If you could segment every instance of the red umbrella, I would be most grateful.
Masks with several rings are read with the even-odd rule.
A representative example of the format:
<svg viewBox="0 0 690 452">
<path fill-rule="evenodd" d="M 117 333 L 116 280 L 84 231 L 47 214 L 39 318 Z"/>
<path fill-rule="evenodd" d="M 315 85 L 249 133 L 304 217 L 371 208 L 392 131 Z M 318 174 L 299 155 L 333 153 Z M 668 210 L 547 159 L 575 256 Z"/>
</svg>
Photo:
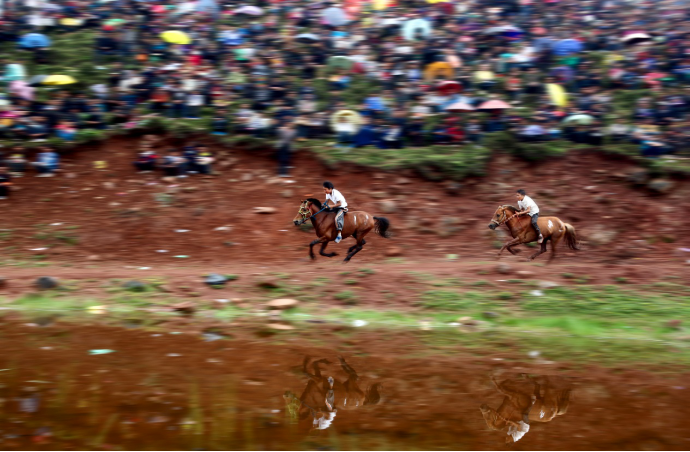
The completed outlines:
<svg viewBox="0 0 690 452">
<path fill-rule="evenodd" d="M 481 104 L 477 109 L 484 110 L 507 109 L 512 108 L 512 106 L 505 102 L 498 100 L 491 100 Z"/>
<path fill-rule="evenodd" d="M 443 81 L 436 86 L 436 90 L 444 94 L 453 94 L 461 92 L 463 90 L 463 86 L 459 83 L 455 81 Z"/>
<path fill-rule="evenodd" d="M 459 111 L 473 111 L 476 109 L 470 105 L 467 104 L 462 102 L 457 102 L 453 104 L 452 104 L 445 108 L 446 111 L 456 112 Z"/>
</svg>

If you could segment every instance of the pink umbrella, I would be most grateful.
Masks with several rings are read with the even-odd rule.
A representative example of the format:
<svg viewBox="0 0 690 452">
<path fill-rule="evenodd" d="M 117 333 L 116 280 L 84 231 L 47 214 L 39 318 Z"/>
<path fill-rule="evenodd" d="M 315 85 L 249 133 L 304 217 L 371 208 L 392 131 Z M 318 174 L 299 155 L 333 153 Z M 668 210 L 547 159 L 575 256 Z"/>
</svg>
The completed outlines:
<svg viewBox="0 0 690 452">
<path fill-rule="evenodd" d="M 453 104 L 452 104 L 445 108 L 446 111 L 456 112 L 463 111 L 473 111 L 476 109 L 470 105 L 467 104 L 462 102 L 457 102 Z"/>
<path fill-rule="evenodd" d="M 263 14 L 263 9 L 260 8 L 255 6 L 244 6 L 234 11 L 236 15 L 237 14 L 242 14 L 253 15 L 257 16 Z"/>
<path fill-rule="evenodd" d="M 10 91 L 27 100 L 33 100 L 34 94 L 34 88 L 28 86 L 26 82 L 17 80 L 18 81 L 12 81 L 10 85 Z"/>
<path fill-rule="evenodd" d="M 482 110 L 503 109 L 507 109 L 512 108 L 512 106 L 505 102 L 498 100 L 491 100 L 481 104 L 478 108 L 478 109 Z"/>
</svg>

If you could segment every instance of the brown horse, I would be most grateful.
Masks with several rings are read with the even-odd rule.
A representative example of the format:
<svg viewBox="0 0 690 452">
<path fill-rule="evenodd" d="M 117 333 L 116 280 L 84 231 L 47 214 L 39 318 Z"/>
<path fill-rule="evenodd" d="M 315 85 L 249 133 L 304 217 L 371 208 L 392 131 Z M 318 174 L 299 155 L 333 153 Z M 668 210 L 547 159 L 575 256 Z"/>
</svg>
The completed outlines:
<svg viewBox="0 0 690 452">
<path fill-rule="evenodd" d="M 495 213 L 493 218 L 488 226 L 493 230 L 505 223 L 514 239 L 505 243 L 499 251 L 498 255 L 499 259 L 502 253 L 506 248 L 511 254 L 515 255 L 521 250 L 514 250 L 513 247 L 518 245 L 537 241 L 538 238 L 535 230 L 531 224 L 531 220 L 527 214 L 521 215 L 517 215 L 517 209 L 509 205 L 503 205 L 498 208 Z M 567 245 L 570 249 L 579 250 L 575 230 L 573 226 L 560 220 L 558 217 L 538 217 L 538 224 L 544 239 L 539 250 L 529 257 L 530 261 L 546 251 L 546 246 L 548 241 L 552 240 L 552 250 L 549 263 L 556 257 L 556 249 L 561 240 L 565 239 Z"/>
<path fill-rule="evenodd" d="M 516 442 L 520 439 L 529 431 L 531 422 L 549 422 L 557 416 L 566 414 L 570 401 L 571 387 L 569 383 L 561 377 L 540 376 L 532 377 L 523 375 L 523 378 L 506 379 L 500 383 L 492 376 L 492 380 L 497 390 L 504 395 L 503 401 L 498 409 L 494 410 L 486 404 L 482 404 L 480 409 L 488 427 L 493 430 L 503 430 L 507 428 L 507 434 L 506 443 Z"/>
<path fill-rule="evenodd" d="M 299 420 L 306 419 L 310 413 L 313 418 L 313 428 L 317 430 L 323 430 L 329 427 L 335 418 L 338 409 L 353 410 L 366 405 L 374 405 L 379 404 L 381 384 L 377 383 L 369 386 L 364 392 L 359 385 L 359 377 L 354 369 L 350 367 L 342 356 L 338 356 L 342 369 L 347 374 L 347 378 L 343 383 L 331 376 L 326 377 L 321 374 L 320 364 L 332 364 L 326 359 L 321 359 L 312 362 L 313 373 L 309 373 L 308 366 L 310 358 L 306 356 L 303 362 L 303 371 L 309 378 L 307 385 L 299 399 L 300 403 L 298 414 Z"/>
<path fill-rule="evenodd" d="M 324 253 L 329 242 L 334 241 L 337 236 L 337 231 L 335 222 L 336 212 L 324 207 L 318 199 L 310 198 L 303 201 L 297 214 L 293 221 L 296 226 L 300 226 L 310 219 L 315 230 L 318 239 L 310 243 L 310 258 L 315 259 L 313 248 L 318 243 L 322 244 L 319 254 L 326 257 L 334 257 L 337 253 Z M 364 211 L 350 211 L 345 214 L 342 235 L 343 239 L 351 236 L 356 239 L 356 244 L 350 247 L 344 262 L 348 262 L 354 255 L 361 251 L 366 242 L 364 238 L 372 229 L 381 236 L 385 238 L 389 237 L 388 229 L 390 224 L 388 219 L 381 217 L 376 217 Z"/>
</svg>

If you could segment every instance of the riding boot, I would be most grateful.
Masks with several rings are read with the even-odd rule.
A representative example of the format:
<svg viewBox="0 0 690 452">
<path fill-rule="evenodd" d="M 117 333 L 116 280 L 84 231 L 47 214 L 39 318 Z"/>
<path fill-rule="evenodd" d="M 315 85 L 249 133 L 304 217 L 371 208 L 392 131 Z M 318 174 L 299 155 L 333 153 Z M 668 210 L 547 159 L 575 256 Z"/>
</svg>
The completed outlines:
<svg viewBox="0 0 690 452">
<path fill-rule="evenodd" d="M 543 236 L 541 232 L 539 227 L 537 226 L 535 226 L 535 228 L 537 235 L 538 239 L 538 243 L 541 244 L 543 241 Z"/>
</svg>

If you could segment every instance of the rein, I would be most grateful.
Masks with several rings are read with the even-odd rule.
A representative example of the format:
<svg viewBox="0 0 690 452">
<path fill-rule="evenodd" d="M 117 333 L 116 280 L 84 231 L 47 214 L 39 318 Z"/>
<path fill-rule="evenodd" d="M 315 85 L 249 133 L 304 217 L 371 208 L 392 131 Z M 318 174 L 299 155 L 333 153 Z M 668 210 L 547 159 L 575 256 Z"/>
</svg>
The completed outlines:
<svg viewBox="0 0 690 452">
<path fill-rule="evenodd" d="M 304 224 L 309 219 L 313 218 L 320 213 L 328 209 L 328 206 L 324 206 L 318 211 L 312 215 L 309 215 L 310 211 L 306 208 L 306 204 L 301 206 L 299 211 L 297 212 L 303 217 L 301 222 L 298 224 L 300 225 Z"/>
<path fill-rule="evenodd" d="M 502 224 L 506 223 L 512 219 L 519 216 L 518 212 L 514 214 L 509 217 L 506 214 L 505 209 L 503 213 L 503 218 L 500 222 L 494 219 L 492 219 L 491 223 L 493 223 L 497 225 L 497 227 L 502 225 Z"/>
</svg>

